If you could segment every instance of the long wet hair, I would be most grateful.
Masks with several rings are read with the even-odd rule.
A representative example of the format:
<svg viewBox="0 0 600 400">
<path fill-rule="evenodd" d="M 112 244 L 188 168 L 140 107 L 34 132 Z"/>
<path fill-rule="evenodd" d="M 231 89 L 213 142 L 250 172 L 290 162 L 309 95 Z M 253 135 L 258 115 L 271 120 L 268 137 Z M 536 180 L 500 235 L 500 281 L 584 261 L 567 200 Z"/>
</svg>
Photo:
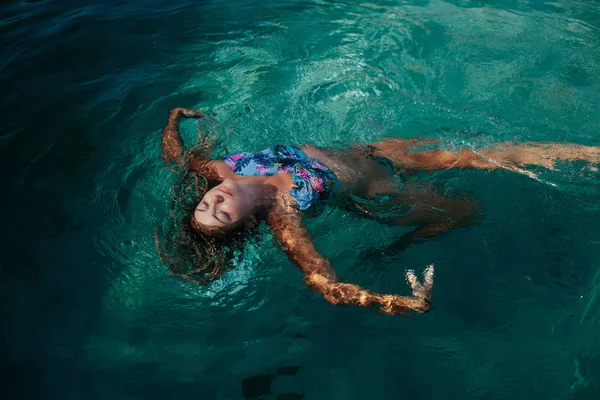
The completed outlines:
<svg viewBox="0 0 600 400">
<path fill-rule="evenodd" d="M 160 259 L 166 264 L 172 274 L 200 284 L 206 284 L 218 278 L 231 267 L 231 260 L 243 250 L 243 245 L 256 221 L 253 215 L 249 217 L 235 228 L 216 232 L 212 232 L 197 224 L 193 216 L 196 207 L 206 192 L 221 183 L 211 168 L 207 166 L 214 147 L 213 141 L 205 135 L 200 135 L 198 144 L 186 151 L 180 164 L 170 168 L 176 175 L 170 194 L 169 214 L 165 221 L 155 229 L 155 242 Z"/>
</svg>

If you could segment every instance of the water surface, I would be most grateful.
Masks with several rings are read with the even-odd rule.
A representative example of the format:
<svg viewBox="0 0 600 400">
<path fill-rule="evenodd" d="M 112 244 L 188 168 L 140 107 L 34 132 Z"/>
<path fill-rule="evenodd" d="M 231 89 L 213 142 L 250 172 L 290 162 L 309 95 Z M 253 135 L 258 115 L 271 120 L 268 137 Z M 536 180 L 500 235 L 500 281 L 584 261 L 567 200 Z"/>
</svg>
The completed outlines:
<svg viewBox="0 0 600 400">
<path fill-rule="evenodd" d="M 497 141 L 550 140 L 600 146 L 600 7 L 596 1 L 382 1 L 370 3 L 347 1 L 160 1 L 132 2 L 84 0 L 74 4 L 59 1 L 9 2 L 0 10 L 1 111 L 2 245 L 3 375 L 13 398 L 160 399 L 168 398 L 243 399 L 242 380 L 289 366 L 301 366 L 297 376 L 279 376 L 273 383 L 273 391 L 302 393 L 306 399 L 596 399 L 600 398 L 600 240 L 600 176 L 569 163 L 556 172 L 536 170 L 544 182 L 500 172 L 438 171 L 430 179 L 444 192 L 462 191 L 480 200 L 486 215 L 480 226 L 463 229 L 395 255 L 358 263 L 358 254 L 407 231 L 353 218 L 339 209 L 307 222 L 321 251 L 330 258 L 343 279 L 377 290 L 408 295 L 403 271 L 437 265 L 433 312 L 412 318 L 379 316 L 370 310 L 330 306 L 304 286 L 300 275 L 265 232 L 240 258 L 236 269 L 215 285 L 204 289 L 172 278 L 156 256 L 151 231 L 166 217 L 171 177 L 159 161 L 160 132 L 170 107 L 198 107 L 213 113 L 218 123 L 211 128 L 227 145 L 219 151 L 259 150 L 273 143 L 333 145 L 419 135 L 443 138 L 446 145 L 486 146 Z M 184 123 L 187 143 L 194 140 L 194 124 Z"/>
</svg>

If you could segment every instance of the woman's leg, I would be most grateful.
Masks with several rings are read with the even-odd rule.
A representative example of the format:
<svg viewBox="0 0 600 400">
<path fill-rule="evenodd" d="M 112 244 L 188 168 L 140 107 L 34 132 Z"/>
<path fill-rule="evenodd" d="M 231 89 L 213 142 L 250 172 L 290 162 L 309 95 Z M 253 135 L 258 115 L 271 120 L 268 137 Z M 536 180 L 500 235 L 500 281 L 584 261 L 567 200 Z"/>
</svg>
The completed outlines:
<svg viewBox="0 0 600 400">
<path fill-rule="evenodd" d="M 470 226 L 477 223 L 481 220 L 481 206 L 475 201 L 466 197 L 446 197 L 424 187 L 407 186 L 400 192 L 392 193 L 387 182 L 382 181 L 374 181 L 368 193 L 369 197 L 373 198 L 378 195 L 386 195 L 389 199 L 381 204 L 373 206 L 355 204 L 357 208 L 369 217 L 389 225 L 415 226 L 415 229 L 400 237 L 395 239 L 390 243 L 382 247 L 367 250 L 361 254 L 361 260 L 394 254 L 422 241 L 433 239 L 456 228 Z M 394 208 L 409 209 L 405 216 L 393 216 Z"/>
<path fill-rule="evenodd" d="M 536 165 L 544 167 L 553 170 L 557 161 L 584 161 L 592 164 L 596 164 L 600 163 L 600 147 L 589 146 L 570 144 L 546 143 L 539 143 L 530 142 L 521 144 L 501 143 L 494 146 L 495 150 L 483 149 L 479 152 L 489 159 L 493 159 L 500 163 L 516 164 L 517 166 Z"/>
<path fill-rule="evenodd" d="M 600 163 L 600 147 L 566 144 L 525 143 L 521 144 L 501 143 L 495 145 L 493 149 L 484 148 L 476 150 L 463 149 L 455 153 L 439 149 L 413 152 L 407 147 L 416 147 L 435 143 L 431 141 L 389 139 L 369 145 L 374 149 L 374 155 L 387 158 L 402 168 L 417 170 L 434 170 L 456 168 L 485 169 L 487 170 L 506 169 L 518 172 L 524 172 L 517 168 L 527 165 L 538 165 L 546 168 L 553 169 L 557 161 L 576 161 L 580 160 L 595 164 Z"/>
<path fill-rule="evenodd" d="M 393 256 L 413 246 L 429 240 L 434 240 L 440 236 L 456 228 L 470 226 L 478 223 L 481 219 L 481 206 L 471 199 L 452 198 L 444 197 L 436 193 L 424 193 L 422 198 L 415 197 L 407 198 L 401 195 L 402 201 L 417 201 L 412 212 L 405 217 L 394 218 L 383 222 L 388 224 L 414 226 L 415 229 L 401 236 L 395 238 L 390 242 L 382 246 L 366 248 L 358 255 L 358 261 L 354 267 L 359 269 L 368 270 L 387 264 L 382 261 Z"/>
</svg>

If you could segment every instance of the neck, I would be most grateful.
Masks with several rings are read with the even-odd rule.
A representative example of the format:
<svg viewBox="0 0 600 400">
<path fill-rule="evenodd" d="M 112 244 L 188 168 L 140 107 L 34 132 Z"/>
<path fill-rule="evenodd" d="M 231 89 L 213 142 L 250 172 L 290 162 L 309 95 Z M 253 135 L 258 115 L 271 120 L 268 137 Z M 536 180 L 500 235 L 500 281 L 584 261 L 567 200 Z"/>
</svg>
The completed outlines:
<svg viewBox="0 0 600 400">
<path fill-rule="evenodd" d="M 245 192 L 251 199 L 255 205 L 255 209 L 262 209 L 270 207 L 273 203 L 277 189 L 275 186 L 271 185 L 266 177 L 259 176 L 245 177 L 237 182 L 243 187 Z"/>
</svg>

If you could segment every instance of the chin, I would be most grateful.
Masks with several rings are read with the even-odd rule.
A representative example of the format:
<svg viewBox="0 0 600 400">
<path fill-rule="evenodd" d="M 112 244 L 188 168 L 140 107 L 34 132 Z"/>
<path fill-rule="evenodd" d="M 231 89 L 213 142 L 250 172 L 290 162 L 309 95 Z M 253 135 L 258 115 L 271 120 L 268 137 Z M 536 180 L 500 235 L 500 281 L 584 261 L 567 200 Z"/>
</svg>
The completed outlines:
<svg viewBox="0 0 600 400">
<path fill-rule="evenodd" d="M 236 198 L 242 190 L 239 184 L 235 181 L 231 179 L 225 179 L 221 184 L 216 187 L 216 189 L 222 188 L 226 190 L 232 195 Z"/>
</svg>

